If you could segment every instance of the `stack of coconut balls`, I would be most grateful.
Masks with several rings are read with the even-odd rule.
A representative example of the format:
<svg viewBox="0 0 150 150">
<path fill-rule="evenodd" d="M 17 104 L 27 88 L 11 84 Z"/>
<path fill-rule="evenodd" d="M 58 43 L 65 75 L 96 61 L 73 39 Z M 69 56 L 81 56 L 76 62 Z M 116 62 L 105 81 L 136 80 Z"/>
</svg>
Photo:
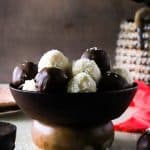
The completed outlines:
<svg viewBox="0 0 150 150">
<path fill-rule="evenodd" d="M 112 68 L 111 66 L 110 59 L 108 55 L 105 51 L 100 49 L 96 47 L 94 47 L 84 51 L 80 58 L 71 62 L 61 51 L 53 49 L 45 53 L 40 59 L 38 64 L 34 64 L 33 62 L 29 62 L 27 61 L 15 67 L 13 71 L 12 78 L 12 85 L 16 88 L 29 91 L 48 92 L 53 92 L 84 93 L 88 93 L 105 91 L 116 90 L 124 89 L 132 86 L 133 82 L 132 78 L 127 70 L 119 68 Z"/>
</svg>

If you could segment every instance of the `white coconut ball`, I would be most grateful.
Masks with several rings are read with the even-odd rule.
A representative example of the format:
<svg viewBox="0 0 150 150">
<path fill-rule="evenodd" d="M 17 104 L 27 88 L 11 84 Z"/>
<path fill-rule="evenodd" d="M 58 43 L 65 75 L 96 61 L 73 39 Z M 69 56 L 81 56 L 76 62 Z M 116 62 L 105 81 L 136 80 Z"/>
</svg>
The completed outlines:
<svg viewBox="0 0 150 150">
<path fill-rule="evenodd" d="M 70 81 L 68 85 L 68 93 L 85 93 L 92 92 L 96 92 L 97 88 L 96 90 L 96 83 L 90 75 L 84 72 L 82 72 L 78 74 L 73 77 Z"/>
<path fill-rule="evenodd" d="M 96 82 L 97 83 L 98 83 L 101 77 L 101 72 L 99 68 L 95 62 L 96 61 L 92 60 L 86 58 L 83 58 L 79 59 L 74 62 L 72 67 L 72 71 L 73 75 L 77 75 L 79 73 L 84 72 L 90 75 Z"/>
<path fill-rule="evenodd" d="M 63 53 L 58 50 L 54 49 L 50 50 L 43 55 L 40 60 L 38 64 L 38 71 L 40 71 L 44 68 L 47 67 L 47 68 L 51 67 L 55 67 L 60 69 L 65 70 L 69 67 L 69 61 L 67 57 L 66 56 L 65 57 Z"/>
<path fill-rule="evenodd" d="M 22 90 L 31 91 L 38 91 L 36 90 L 35 81 L 33 79 L 31 80 L 25 80 L 25 84 L 24 82 Z"/>
</svg>

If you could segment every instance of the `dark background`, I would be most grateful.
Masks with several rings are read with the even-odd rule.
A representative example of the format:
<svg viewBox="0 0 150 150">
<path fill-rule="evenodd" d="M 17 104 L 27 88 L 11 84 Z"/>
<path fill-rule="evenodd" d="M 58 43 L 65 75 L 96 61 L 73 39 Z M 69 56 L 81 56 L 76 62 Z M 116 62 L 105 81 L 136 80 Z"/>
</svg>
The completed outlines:
<svg viewBox="0 0 150 150">
<path fill-rule="evenodd" d="M 117 34 L 119 31 L 119 25 L 122 20 L 128 18 L 133 18 L 135 11 L 143 5 L 137 4 L 129 0 L 0 0 L 0 83 L 7 83 L 11 81 L 11 77 L 13 69 L 16 65 L 26 60 L 33 61 L 37 63 L 43 53 L 52 48 L 59 49 L 67 56 L 71 59 L 77 59 L 85 49 L 90 47 L 97 46 L 101 47 L 105 50 L 109 52 L 111 57 L 112 63 L 114 62 L 115 46 L 116 46 Z"/>
</svg>

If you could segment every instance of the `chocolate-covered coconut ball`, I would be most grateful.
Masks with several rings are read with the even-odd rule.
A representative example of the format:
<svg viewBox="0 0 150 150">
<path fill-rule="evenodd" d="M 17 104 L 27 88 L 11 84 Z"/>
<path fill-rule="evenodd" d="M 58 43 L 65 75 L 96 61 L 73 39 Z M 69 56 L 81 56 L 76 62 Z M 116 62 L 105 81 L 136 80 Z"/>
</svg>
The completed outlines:
<svg viewBox="0 0 150 150">
<path fill-rule="evenodd" d="M 136 149 L 137 150 L 150 150 L 150 130 L 148 130 L 144 132 L 140 137 L 137 142 Z"/>
<path fill-rule="evenodd" d="M 118 74 L 123 77 L 127 80 L 128 84 L 132 85 L 134 81 L 132 75 L 129 71 L 128 69 L 114 66 L 112 70 L 113 72 Z"/>
<path fill-rule="evenodd" d="M 12 84 L 16 87 L 17 87 L 24 83 L 26 79 L 27 80 L 30 80 L 34 78 L 37 73 L 37 65 L 32 62 L 29 62 L 27 61 L 15 67 L 13 71 L 12 78 Z"/>
<path fill-rule="evenodd" d="M 126 79 L 121 76 L 120 75 L 110 71 L 109 71 L 105 73 L 104 73 L 102 78 L 99 83 L 98 88 L 99 91 L 107 91 L 116 90 L 120 90 L 128 87 L 128 83 Z"/>
<path fill-rule="evenodd" d="M 32 62 L 25 61 L 27 62 L 24 62 L 21 66 L 25 73 L 26 73 L 29 80 L 34 78 L 37 73 L 38 67 L 37 69 L 37 65 Z"/>
<path fill-rule="evenodd" d="M 94 48 L 87 49 L 82 55 L 81 58 L 87 58 L 95 61 L 98 66 L 103 74 L 105 72 L 109 70 L 110 70 L 111 66 L 109 55 L 103 50 L 100 49 L 96 47 L 92 47 Z"/>
<path fill-rule="evenodd" d="M 16 66 L 13 71 L 12 78 L 12 84 L 16 87 L 20 86 L 21 84 L 25 82 L 25 80 L 27 77 L 26 73 L 25 73 L 21 67 L 22 66 Z"/>
<path fill-rule="evenodd" d="M 37 91 L 44 92 L 61 92 L 65 91 L 67 87 L 68 77 L 64 71 L 58 68 L 53 68 L 54 67 L 50 68 L 46 68 L 42 69 L 39 73 L 38 72 L 35 78 L 35 84 Z"/>
</svg>

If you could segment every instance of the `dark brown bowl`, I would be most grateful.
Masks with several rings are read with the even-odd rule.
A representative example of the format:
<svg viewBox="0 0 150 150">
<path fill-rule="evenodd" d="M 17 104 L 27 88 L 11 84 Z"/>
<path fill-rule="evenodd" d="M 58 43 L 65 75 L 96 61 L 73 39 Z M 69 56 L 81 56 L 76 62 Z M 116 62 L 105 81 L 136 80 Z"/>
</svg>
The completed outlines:
<svg viewBox="0 0 150 150">
<path fill-rule="evenodd" d="M 15 99 L 19 107 L 28 115 L 33 119 L 40 121 L 42 123 L 54 126 L 61 126 L 84 127 L 88 127 L 92 126 L 101 125 L 107 122 L 120 116 L 126 109 L 135 95 L 137 89 L 137 85 L 135 82 L 131 88 L 124 89 L 122 90 L 94 93 L 77 93 L 71 94 L 73 93 L 45 93 L 25 91 L 17 89 L 10 85 L 10 88 L 11 92 Z"/>
</svg>

